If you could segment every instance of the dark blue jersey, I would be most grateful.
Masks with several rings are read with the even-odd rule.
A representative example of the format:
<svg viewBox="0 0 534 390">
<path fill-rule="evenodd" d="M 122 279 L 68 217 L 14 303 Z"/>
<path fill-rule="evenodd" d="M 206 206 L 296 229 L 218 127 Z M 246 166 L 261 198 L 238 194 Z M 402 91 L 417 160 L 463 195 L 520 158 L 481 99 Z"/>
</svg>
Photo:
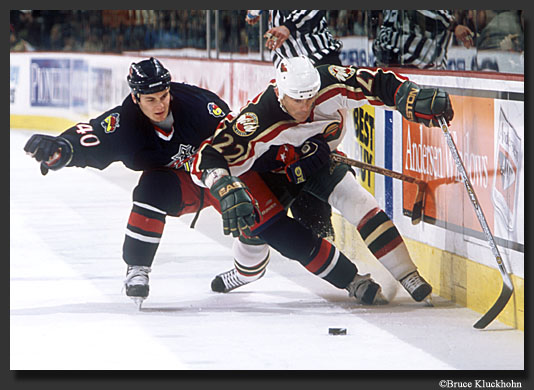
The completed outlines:
<svg viewBox="0 0 534 390">
<path fill-rule="evenodd" d="M 130 95 L 118 106 L 85 123 L 79 123 L 63 132 L 61 136 L 68 139 L 72 143 L 74 151 L 73 157 L 68 166 L 105 168 L 115 161 L 120 161 L 127 167 L 133 170 L 144 170 L 158 167 L 187 168 L 186 160 L 196 152 L 202 141 L 212 136 L 217 126 L 230 110 L 227 104 L 215 94 L 207 90 L 183 83 L 171 83 L 170 91 L 171 97 L 170 107 L 174 120 L 172 131 L 165 131 L 155 126 L 133 101 Z"/>
</svg>

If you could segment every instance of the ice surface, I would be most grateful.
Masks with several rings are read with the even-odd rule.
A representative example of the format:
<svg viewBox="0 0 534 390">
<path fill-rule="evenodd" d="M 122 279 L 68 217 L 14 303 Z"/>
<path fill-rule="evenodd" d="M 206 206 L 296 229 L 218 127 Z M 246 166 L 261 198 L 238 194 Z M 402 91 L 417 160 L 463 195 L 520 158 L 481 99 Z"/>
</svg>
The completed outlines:
<svg viewBox="0 0 534 390">
<path fill-rule="evenodd" d="M 77 369 L 82 370 L 399 370 L 522 370 L 524 366 L 524 333 L 495 322 L 482 332 L 471 327 L 481 315 L 434 295 L 434 308 L 412 301 L 382 269 L 368 264 L 364 266 L 382 283 L 393 303 L 377 307 L 365 307 L 357 304 L 342 291 L 313 276 L 297 263 L 284 258 L 274 251 L 265 278 L 227 294 L 214 293 L 209 288 L 213 276 L 232 267 L 231 238 L 223 236 L 220 218 L 212 208 L 202 212 L 195 230 L 188 227 L 193 216 L 167 219 L 166 229 L 150 276 L 151 293 L 140 312 L 121 289 L 126 268 L 121 258 L 122 241 L 131 206 L 131 193 L 140 174 L 125 169 L 119 162 L 104 170 L 68 168 L 42 176 L 37 163 L 23 153 L 23 146 L 33 131 L 11 130 L 10 138 L 10 369 L 15 370 Z M 329 327 L 347 328 L 347 335 L 329 336 Z"/>
</svg>

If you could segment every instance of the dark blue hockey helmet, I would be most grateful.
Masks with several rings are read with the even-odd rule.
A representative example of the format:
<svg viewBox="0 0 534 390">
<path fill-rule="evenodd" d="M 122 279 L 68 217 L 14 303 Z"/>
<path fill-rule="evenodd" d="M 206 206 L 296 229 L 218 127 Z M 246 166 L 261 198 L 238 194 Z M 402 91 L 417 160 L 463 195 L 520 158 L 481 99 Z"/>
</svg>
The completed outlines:
<svg viewBox="0 0 534 390">
<path fill-rule="evenodd" d="M 149 58 L 151 59 L 141 61 L 137 63 L 132 63 L 129 70 L 129 75 L 127 76 L 127 80 L 132 92 L 137 96 L 140 94 L 152 94 L 169 88 L 171 80 L 170 72 L 162 65 L 160 61 L 153 57 Z"/>
</svg>

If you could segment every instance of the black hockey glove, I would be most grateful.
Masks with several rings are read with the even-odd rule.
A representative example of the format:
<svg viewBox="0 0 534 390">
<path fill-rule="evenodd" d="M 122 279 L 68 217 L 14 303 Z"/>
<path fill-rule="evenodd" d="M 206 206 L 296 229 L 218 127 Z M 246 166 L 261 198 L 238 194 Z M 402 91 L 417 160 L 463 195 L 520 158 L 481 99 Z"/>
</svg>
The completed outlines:
<svg viewBox="0 0 534 390">
<path fill-rule="evenodd" d="M 448 124 L 453 118 L 454 114 L 451 102 L 448 93 L 438 88 L 421 88 L 416 84 L 407 80 L 401 86 L 395 95 L 395 99 L 397 110 L 407 119 L 413 122 L 422 123 L 428 127 L 439 127 L 437 117 L 443 116 Z"/>
<path fill-rule="evenodd" d="M 239 236 L 243 233 L 248 236 L 250 235 L 250 229 L 260 217 L 259 208 L 256 200 L 253 198 L 245 184 L 239 178 L 232 176 L 224 176 L 213 184 L 210 190 L 211 194 L 220 201 L 221 212 L 223 220 L 223 230 L 225 235 L 231 234 L 235 237 Z"/>
<path fill-rule="evenodd" d="M 293 183 L 298 184 L 305 182 L 312 175 L 329 161 L 330 151 L 330 147 L 321 135 L 309 139 L 297 150 L 298 159 L 295 161 L 285 166 L 285 171 L 289 181 Z"/>
<path fill-rule="evenodd" d="M 54 170 L 58 170 L 64 167 L 71 161 L 73 154 L 73 148 L 70 142 L 66 138 L 37 134 L 33 134 L 24 147 L 25 152 L 42 164 L 40 164 L 40 167 L 42 175 L 46 175 L 49 169 Z"/>
</svg>

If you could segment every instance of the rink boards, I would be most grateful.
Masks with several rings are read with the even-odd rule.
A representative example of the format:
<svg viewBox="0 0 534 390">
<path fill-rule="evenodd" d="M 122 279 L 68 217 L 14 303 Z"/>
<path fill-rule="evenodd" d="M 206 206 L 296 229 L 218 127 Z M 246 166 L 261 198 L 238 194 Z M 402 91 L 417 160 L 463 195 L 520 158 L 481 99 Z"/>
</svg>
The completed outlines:
<svg viewBox="0 0 534 390">
<path fill-rule="evenodd" d="M 481 313 L 485 312 L 498 296 L 502 283 L 498 269 L 439 129 L 429 129 L 407 122 L 397 113 L 365 105 L 345 114 L 347 132 L 341 148 L 350 157 L 423 179 L 428 183 L 423 222 L 412 226 L 410 216 L 416 189 L 414 185 L 366 172 L 357 172 L 362 185 L 378 199 L 380 205 L 393 219 L 406 240 L 415 261 L 434 287 L 435 293 Z M 524 327 L 524 76 L 491 73 L 409 72 L 402 70 L 402 74 L 421 85 L 443 87 L 452 97 L 455 113 L 451 129 L 479 199 L 516 289 L 515 294 L 499 318 L 502 322 L 520 329 Z M 77 122 L 86 120 L 120 103 L 129 92 L 126 80 L 126 71 L 130 63 L 141 58 L 136 56 L 93 55 L 66 53 L 10 53 L 10 128 L 30 128 L 57 133 Z M 235 111 L 262 90 L 268 81 L 274 77 L 274 70 L 270 64 L 248 61 L 185 59 L 159 56 L 173 75 L 174 79 L 210 89 L 220 95 Z M 334 219 L 338 245 L 358 263 L 357 232 L 336 213 Z"/>
</svg>

